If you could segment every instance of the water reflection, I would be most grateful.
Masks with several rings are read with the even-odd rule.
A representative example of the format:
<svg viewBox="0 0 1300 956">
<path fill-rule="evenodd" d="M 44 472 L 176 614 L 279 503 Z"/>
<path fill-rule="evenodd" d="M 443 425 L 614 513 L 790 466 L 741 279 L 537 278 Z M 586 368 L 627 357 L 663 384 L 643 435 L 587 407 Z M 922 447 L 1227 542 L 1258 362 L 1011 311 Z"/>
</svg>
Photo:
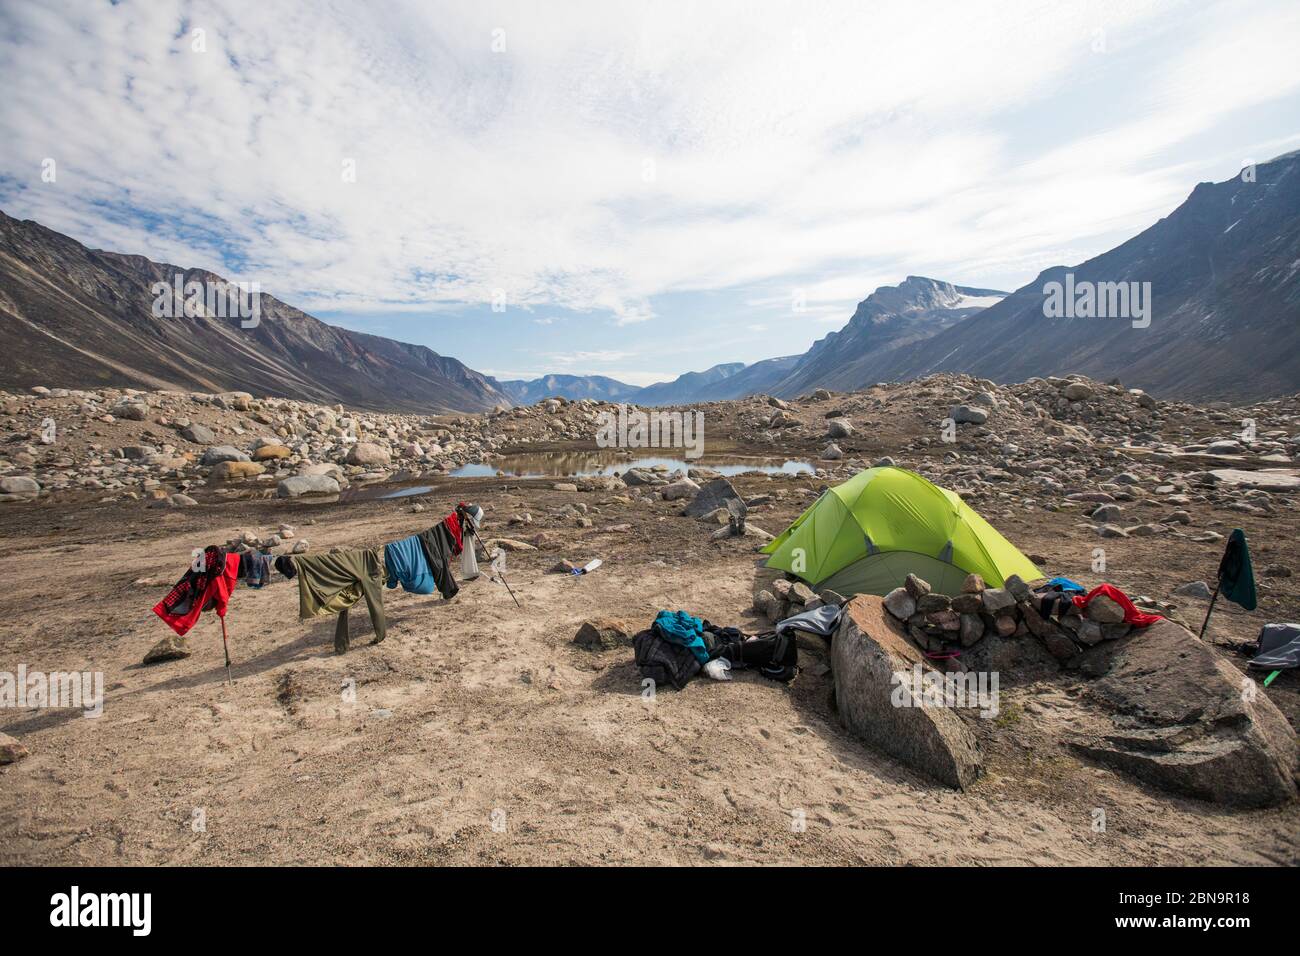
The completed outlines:
<svg viewBox="0 0 1300 956">
<path fill-rule="evenodd" d="M 650 470 L 660 467 L 669 471 L 707 468 L 728 477 L 750 472 L 769 474 L 811 474 L 815 470 L 809 462 L 790 460 L 777 464 L 774 460 L 758 458 L 745 459 L 734 457 L 712 461 L 706 456 L 695 461 L 666 457 L 627 458 L 617 450 L 587 452 L 560 452 L 512 455 L 487 463 L 468 463 L 449 473 L 453 477 L 493 477 L 500 471 L 510 477 L 581 477 L 620 474 L 632 468 Z"/>
</svg>

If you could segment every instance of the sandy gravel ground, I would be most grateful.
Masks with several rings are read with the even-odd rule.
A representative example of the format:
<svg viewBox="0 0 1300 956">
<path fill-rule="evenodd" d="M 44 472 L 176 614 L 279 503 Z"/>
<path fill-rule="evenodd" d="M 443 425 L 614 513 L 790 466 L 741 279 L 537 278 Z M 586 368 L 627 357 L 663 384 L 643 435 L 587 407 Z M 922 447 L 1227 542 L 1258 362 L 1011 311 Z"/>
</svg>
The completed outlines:
<svg viewBox="0 0 1300 956">
<path fill-rule="evenodd" d="M 1069 678 L 1003 690 L 1003 717 L 980 728 L 988 772 L 971 792 L 952 792 L 863 747 L 841 729 L 832 710 L 825 646 L 801 639 L 802 674 L 788 687 L 745 672 L 728 684 L 700 680 L 644 701 L 629 647 L 594 654 L 570 644 L 583 619 L 606 615 L 643 628 L 659 608 L 685 608 L 715 621 L 758 628 L 748 608 L 758 579 L 752 541 L 717 542 L 670 504 L 621 506 L 607 493 L 567 495 L 548 486 L 484 481 L 443 484 L 420 515 L 406 501 L 321 505 L 209 500 L 187 511 L 154 511 L 142 503 L 7 506 L 0 513 L 0 669 L 101 670 L 108 690 L 102 718 L 50 710 L 0 710 L 0 729 L 24 741 L 32 756 L 0 771 L 0 864 L 927 864 L 1295 864 L 1300 861 L 1300 807 L 1241 812 L 1164 795 L 1068 755 L 1051 733 L 1072 719 L 1075 688 Z M 177 578 L 192 547 L 286 521 L 317 548 L 379 544 L 431 524 L 458 497 L 482 499 L 495 519 L 526 507 L 561 541 L 556 548 L 511 556 L 511 581 L 524 609 L 486 577 L 467 585 L 453 602 L 388 591 L 389 640 L 373 647 L 364 609 L 354 616 L 354 650 L 340 658 L 332 653 L 332 620 L 297 621 L 296 584 L 236 592 L 229 617 L 235 681 L 226 686 L 218 623 L 208 614 L 191 635 L 193 657 L 148 668 L 138 662 L 167 630 L 148 610 L 167 588 L 135 582 Z M 1113 580 L 1150 593 L 1214 571 L 1217 547 L 1134 539 L 1110 544 Z M 1052 569 L 1085 577 L 1093 540 L 1078 536 L 1074 517 L 1012 514 L 994 519 L 1013 541 L 1052 560 Z M 601 509 L 590 530 L 539 519 L 572 499 Z M 1262 618 L 1228 610 L 1214 630 L 1219 641 L 1252 638 Z M 1295 529 L 1284 522 L 1257 540 L 1277 560 L 1296 561 Z M 604 557 L 605 567 L 585 579 L 543 573 L 559 558 Z M 751 520 L 776 532 L 800 509 L 793 496 Z M 1296 676 L 1288 673 L 1267 691 L 1296 723 Z M 1270 620 L 1300 612 L 1294 596 L 1266 594 Z M 776 484 L 748 477 L 739 483 L 747 495 Z M 1096 807 L 1107 813 L 1104 833 L 1093 828 Z"/>
</svg>

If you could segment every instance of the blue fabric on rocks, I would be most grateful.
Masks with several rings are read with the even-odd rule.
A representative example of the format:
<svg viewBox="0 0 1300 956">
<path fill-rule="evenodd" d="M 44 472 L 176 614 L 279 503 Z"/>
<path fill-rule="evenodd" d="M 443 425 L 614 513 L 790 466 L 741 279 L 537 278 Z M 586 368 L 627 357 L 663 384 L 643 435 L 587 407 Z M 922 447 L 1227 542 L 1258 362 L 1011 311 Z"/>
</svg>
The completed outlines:
<svg viewBox="0 0 1300 956">
<path fill-rule="evenodd" d="M 1049 588 L 1058 588 L 1065 593 L 1072 594 L 1084 594 L 1088 591 L 1082 585 L 1066 577 L 1060 576 L 1051 579 L 1044 587 Z"/>
</svg>

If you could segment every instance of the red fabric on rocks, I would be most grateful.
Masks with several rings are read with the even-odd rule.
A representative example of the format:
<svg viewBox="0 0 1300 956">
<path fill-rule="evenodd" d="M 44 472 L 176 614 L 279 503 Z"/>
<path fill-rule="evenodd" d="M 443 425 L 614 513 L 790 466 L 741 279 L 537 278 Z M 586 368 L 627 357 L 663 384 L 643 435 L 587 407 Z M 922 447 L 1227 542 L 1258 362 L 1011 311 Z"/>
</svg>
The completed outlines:
<svg viewBox="0 0 1300 956">
<path fill-rule="evenodd" d="M 1122 607 L 1124 611 L 1124 622 L 1130 625 L 1144 627 L 1161 620 L 1163 616 L 1146 613 L 1139 610 L 1123 591 L 1109 584 L 1102 584 L 1083 596 L 1075 596 L 1073 600 L 1076 606 L 1083 610 L 1094 597 L 1101 595 L 1108 597 Z"/>
</svg>

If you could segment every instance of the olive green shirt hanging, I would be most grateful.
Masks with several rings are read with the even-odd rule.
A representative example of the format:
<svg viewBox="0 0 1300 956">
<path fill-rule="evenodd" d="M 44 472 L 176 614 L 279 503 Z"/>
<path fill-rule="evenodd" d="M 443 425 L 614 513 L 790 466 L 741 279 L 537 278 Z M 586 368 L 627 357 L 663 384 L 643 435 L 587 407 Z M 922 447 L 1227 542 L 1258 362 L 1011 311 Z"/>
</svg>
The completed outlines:
<svg viewBox="0 0 1300 956">
<path fill-rule="evenodd" d="M 375 632 L 375 644 L 386 637 L 386 621 L 383 607 L 382 588 L 385 572 L 381 550 L 343 549 L 327 553 L 297 556 L 292 559 L 298 578 L 301 620 L 338 613 L 335 635 L 335 651 L 345 653 L 350 643 L 348 612 L 364 595 Z"/>
</svg>

